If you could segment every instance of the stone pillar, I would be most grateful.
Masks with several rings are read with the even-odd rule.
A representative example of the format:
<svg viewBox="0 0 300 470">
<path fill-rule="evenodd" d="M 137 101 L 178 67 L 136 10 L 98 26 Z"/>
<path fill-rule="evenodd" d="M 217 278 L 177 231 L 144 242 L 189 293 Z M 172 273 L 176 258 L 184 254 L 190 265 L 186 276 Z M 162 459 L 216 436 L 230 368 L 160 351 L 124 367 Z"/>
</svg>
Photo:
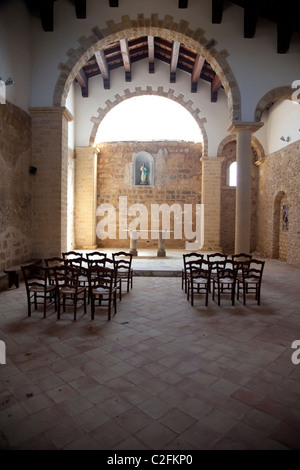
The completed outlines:
<svg viewBox="0 0 300 470">
<path fill-rule="evenodd" d="M 228 131 L 237 133 L 237 154 L 236 158 L 237 162 L 237 177 L 236 200 L 235 240 L 235 253 L 250 253 L 250 242 L 251 196 L 251 134 L 259 129 L 264 124 L 260 123 L 234 123 Z"/>
<path fill-rule="evenodd" d="M 97 249 L 96 234 L 96 215 L 97 193 L 97 161 L 98 149 L 93 147 L 76 147 L 75 150 L 75 240 L 76 248 L 91 249 Z"/>
<path fill-rule="evenodd" d="M 68 124 L 73 118 L 65 107 L 54 107 L 44 108 L 30 108 L 32 128 L 32 154 L 31 165 L 37 168 L 36 173 L 32 179 L 32 258 L 43 258 L 53 256 L 60 256 L 67 246 L 67 184 L 68 180 L 66 172 L 68 167 Z"/>
<path fill-rule="evenodd" d="M 200 251 L 213 251 L 217 252 L 221 251 L 220 242 L 221 205 L 221 171 L 223 159 L 218 157 L 204 157 L 201 159 L 202 165 L 202 190 L 201 203 L 203 204 L 204 216 L 204 243 Z"/>
</svg>

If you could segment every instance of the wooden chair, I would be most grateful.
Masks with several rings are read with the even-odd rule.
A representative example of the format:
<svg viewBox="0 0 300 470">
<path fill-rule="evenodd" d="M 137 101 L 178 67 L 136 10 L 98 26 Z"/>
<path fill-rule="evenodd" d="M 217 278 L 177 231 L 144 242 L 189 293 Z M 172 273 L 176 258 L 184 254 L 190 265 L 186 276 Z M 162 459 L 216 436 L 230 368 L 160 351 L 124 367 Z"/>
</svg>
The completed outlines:
<svg viewBox="0 0 300 470">
<path fill-rule="evenodd" d="M 116 299 L 117 290 L 115 286 L 115 270 L 105 267 L 96 266 L 89 268 L 89 296 L 91 300 L 91 319 L 94 320 L 95 313 L 96 301 L 97 299 L 99 302 L 99 306 L 101 306 L 103 302 L 107 302 L 108 316 L 109 322 L 111 318 L 111 309 L 114 308 L 114 314 L 118 313 L 117 312 L 117 308 Z"/>
<path fill-rule="evenodd" d="M 237 276 L 237 263 L 232 262 L 230 268 L 227 263 L 226 267 L 221 265 L 221 264 L 217 266 L 217 276 L 213 278 L 213 290 L 212 297 L 214 301 L 215 291 L 216 289 L 218 293 L 218 305 L 220 305 L 221 298 L 221 294 L 228 293 L 230 294 L 231 302 L 234 306 L 235 299 L 235 295 Z"/>
<path fill-rule="evenodd" d="M 189 252 L 191 253 L 183 254 L 183 260 L 182 279 L 182 290 L 183 288 L 185 289 L 185 293 L 187 293 L 187 283 L 189 278 L 189 274 L 187 271 L 187 263 L 193 260 L 202 260 L 204 256 L 205 255 L 195 252 Z"/>
<path fill-rule="evenodd" d="M 207 260 L 208 260 L 210 264 L 211 278 L 211 282 L 210 291 L 212 286 L 213 289 L 213 284 L 214 280 L 217 280 L 217 277 L 218 267 L 225 267 L 225 263 L 228 257 L 228 255 L 222 253 L 216 252 L 215 253 L 211 253 L 207 255 Z"/>
<path fill-rule="evenodd" d="M 69 305 L 73 306 L 73 310 L 74 320 L 76 320 L 77 311 L 80 307 L 84 306 L 84 313 L 86 313 L 86 287 L 80 285 L 79 278 L 80 274 L 80 270 L 72 266 L 65 265 L 63 266 L 58 266 L 54 268 L 56 283 L 57 305 L 57 319 L 60 319 L 61 307 L 61 302 L 63 306 L 63 312 L 66 312 L 66 306 Z"/>
<path fill-rule="evenodd" d="M 51 257 L 49 258 L 45 258 L 45 264 L 48 269 L 48 273 L 49 281 L 50 284 L 55 285 L 55 278 L 54 269 L 57 265 L 58 266 L 64 265 L 64 259 L 60 257 Z"/>
<path fill-rule="evenodd" d="M 112 269 L 114 272 L 114 286 L 119 294 L 119 299 L 121 302 L 122 298 L 122 277 L 118 276 L 117 273 L 117 261 L 116 261 L 112 258 L 106 257 L 105 262 L 105 267 L 108 268 Z"/>
<path fill-rule="evenodd" d="M 45 266 L 41 266 L 42 260 L 38 260 L 37 264 L 31 265 L 33 264 L 21 266 L 21 269 L 26 288 L 27 299 L 28 309 L 28 317 L 32 316 L 31 315 L 31 306 L 34 305 L 36 311 L 38 308 L 38 304 L 43 304 L 43 315 L 45 319 L 46 317 L 47 306 L 54 304 L 55 308 L 55 312 L 57 310 L 55 290 L 55 286 L 50 284 L 49 283 L 49 279 L 48 270 Z"/>
<path fill-rule="evenodd" d="M 113 259 L 115 263 L 115 267 L 117 275 L 117 279 L 121 279 L 121 286 L 122 282 L 126 283 L 127 288 L 127 292 L 129 292 L 129 289 L 133 287 L 133 280 L 132 259 L 133 255 L 130 252 L 120 251 L 113 254 Z"/>
<path fill-rule="evenodd" d="M 265 261 L 257 260 L 259 259 L 252 259 L 243 263 L 242 268 L 242 279 L 238 279 L 237 296 L 239 300 L 239 293 L 241 286 L 243 291 L 243 304 L 246 305 L 246 298 L 247 294 L 254 294 L 258 305 L 260 305 L 260 300 L 262 279 L 263 271 L 264 271 Z"/>
<path fill-rule="evenodd" d="M 194 306 L 194 295 L 197 294 L 205 293 L 205 305 L 208 306 L 208 297 L 210 289 L 210 265 L 206 260 L 202 260 L 198 263 L 202 264 L 195 263 L 191 263 L 189 273 L 189 281 L 187 289 L 187 301 L 191 295 L 191 305 Z"/>
</svg>

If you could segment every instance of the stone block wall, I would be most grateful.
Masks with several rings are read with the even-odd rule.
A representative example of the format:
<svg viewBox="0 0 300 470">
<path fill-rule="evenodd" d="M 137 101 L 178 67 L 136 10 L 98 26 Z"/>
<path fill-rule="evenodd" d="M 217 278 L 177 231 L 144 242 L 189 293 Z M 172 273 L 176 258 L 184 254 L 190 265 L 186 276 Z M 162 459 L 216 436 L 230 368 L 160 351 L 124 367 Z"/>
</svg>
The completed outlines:
<svg viewBox="0 0 300 470">
<path fill-rule="evenodd" d="M 24 111 L 8 102 L 5 104 L 0 104 L 0 272 L 9 267 L 23 262 L 29 259 L 31 255 L 31 187 L 33 175 L 29 174 L 30 158 L 31 132 L 30 125 L 30 116 Z M 7 277 L 0 281 L 0 289 L 7 287 Z"/>
<path fill-rule="evenodd" d="M 116 247 L 129 248 L 129 239 L 119 239 L 119 196 L 126 196 L 128 210 L 132 204 L 143 204 L 148 210 L 148 228 L 151 229 L 151 204 L 166 204 L 170 207 L 174 204 L 179 204 L 183 213 L 183 204 L 193 204 L 193 215 L 196 205 L 201 203 L 201 164 L 200 160 L 202 148 L 200 144 L 181 142 L 116 142 L 99 144 L 100 152 L 98 160 L 97 206 L 107 203 L 115 207 L 117 211 L 116 223 L 117 227 L 117 240 L 108 239 L 104 240 L 97 239 L 98 245 L 102 247 Z M 133 175 L 135 158 L 141 151 L 151 155 L 153 178 L 153 185 L 140 186 L 135 184 Z M 149 247 L 157 247 L 157 239 L 153 241 L 153 237 L 158 238 L 157 234 L 148 234 L 147 239 L 138 241 L 138 247 L 144 248 Z M 170 239 L 166 241 L 166 247 L 175 248 L 185 248 L 185 237 L 175 240 L 172 233 Z M 128 224 L 139 215 L 137 212 L 136 215 L 128 218 Z M 170 230 L 173 230 L 173 214 L 171 214 Z M 101 217 L 97 217 L 98 224 Z"/>
<path fill-rule="evenodd" d="M 257 249 L 262 252 L 268 257 L 284 257 L 289 264 L 300 267 L 300 157 L 300 140 L 264 158 L 259 168 L 259 195 L 258 214 L 257 237 Z M 289 207 L 289 227 L 288 231 L 280 236 L 282 211 L 281 208 L 285 201 Z M 281 237 L 281 247 L 285 246 L 286 253 L 280 252 L 279 247 Z M 282 235 L 289 240 L 283 241 Z"/>
</svg>

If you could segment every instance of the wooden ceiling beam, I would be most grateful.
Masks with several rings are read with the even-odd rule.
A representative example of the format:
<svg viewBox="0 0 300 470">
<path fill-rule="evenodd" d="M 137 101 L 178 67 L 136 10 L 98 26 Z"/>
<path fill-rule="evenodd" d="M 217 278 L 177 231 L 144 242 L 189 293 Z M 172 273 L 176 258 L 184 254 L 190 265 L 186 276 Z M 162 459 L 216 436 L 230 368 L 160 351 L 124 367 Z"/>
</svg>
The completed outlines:
<svg viewBox="0 0 300 470">
<path fill-rule="evenodd" d="M 154 41 L 154 37 L 152 36 L 148 36 L 148 52 L 149 68 L 149 72 L 150 74 L 155 72 L 155 57 L 154 52 L 155 48 Z"/>
<path fill-rule="evenodd" d="M 299 18 L 300 13 L 299 2 L 295 3 L 293 10 L 291 10 L 289 3 L 278 2 L 277 7 L 277 53 L 283 54 L 288 52 L 292 36 L 296 28 L 296 22 Z"/>
<path fill-rule="evenodd" d="M 81 69 L 78 74 L 77 73 L 76 79 L 80 86 L 81 87 L 82 97 L 88 97 L 88 79 L 83 69 Z"/>
<path fill-rule="evenodd" d="M 261 10 L 261 6 L 263 2 L 258 0 L 247 0 L 245 1 L 244 12 L 244 37 L 247 38 L 253 38 L 255 34 L 256 30 L 256 27 L 259 16 L 260 10 Z"/>
<path fill-rule="evenodd" d="M 45 0 L 42 2 L 40 2 L 40 14 L 42 26 L 44 30 L 44 31 L 51 32 L 53 31 L 53 20 L 54 0 Z"/>
<path fill-rule="evenodd" d="M 188 8 L 188 0 L 178 0 L 178 8 Z"/>
<path fill-rule="evenodd" d="M 220 24 L 222 20 L 223 10 L 224 4 L 224 0 L 212 0 L 212 23 L 215 24 Z"/>
<path fill-rule="evenodd" d="M 171 61 L 170 64 L 170 83 L 175 83 L 176 81 L 176 72 L 178 63 L 180 47 L 180 42 L 176 41 L 173 42 Z"/>
<path fill-rule="evenodd" d="M 196 93 L 197 91 L 197 87 L 198 81 L 200 77 L 205 61 L 205 59 L 199 54 L 198 53 L 194 64 L 194 65 L 191 77 L 191 91 L 192 93 Z"/>
<path fill-rule="evenodd" d="M 125 80 L 126 82 L 130 82 L 131 80 L 131 67 L 130 54 L 128 44 L 128 40 L 126 39 L 121 39 L 120 42 L 120 46 L 123 62 L 124 67 L 125 71 Z"/>
<path fill-rule="evenodd" d="M 216 74 L 211 84 L 211 102 L 217 102 L 218 94 L 219 91 L 222 85 L 222 84 L 218 76 Z"/>
<path fill-rule="evenodd" d="M 112 7 L 119 7 L 119 3 L 118 0 L 109 0 L 109 6 Z"/>
<path fill-rule="evenodd" d="M 106 58 L 104 51 L 105 50 L 99 50 L 101 51 L 96 51 L 95 56 L 99 69 L 103 79 L 104 89 L 110 89 L 110 73 Z"/>
<path fill-rule="evenodd" d="M 75 0 L 75 7 L 76 17 L 79 19 L 86 19 L 86 0 Z"/>
</svg>

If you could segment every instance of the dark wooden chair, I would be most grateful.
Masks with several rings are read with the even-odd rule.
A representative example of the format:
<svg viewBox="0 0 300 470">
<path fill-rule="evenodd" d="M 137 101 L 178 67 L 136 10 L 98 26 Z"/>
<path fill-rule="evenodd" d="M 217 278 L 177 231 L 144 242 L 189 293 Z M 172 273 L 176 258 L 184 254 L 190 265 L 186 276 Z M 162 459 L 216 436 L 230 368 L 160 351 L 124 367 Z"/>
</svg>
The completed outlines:
<svg viewBox="0 0 300 470">
<path fill-rule="evenodd" d="M 184 288 L 186 294 L 187 292 L 187 284 L 189 276 L 189 274 L 187 271 L 187 263 L 193 260 L 202 260 L 204 256 L 205 255 L 195 252 L 188 252 L 190 253 L 183 254 L 183 266 L 181 278 L 182 278 L 182 289 Z"/>
<path fill-rule="evenodd" d="M 108 319 L 110 322 L 111 316 L 111 311 L 113 307 L 115 315 L 117 312 L 117 305 L 116 298 L 117 290 L 115 286 L 115 273 L 114 269 L 109 268 L 105 267 L 96 266 L 89 268 L 89 296 L 91 300 L 91 319 L 94 320 L 95 313 L 96 309 L 96 303 L 98 299 L 98 305 L 102 306 L 104 301 L 106 304 L 108 312 Z"/>
<path fill-rule="evenodd" d="M 213 278 L 213 285 L 212 290 L 213 288 L 212 296 L 214 301 L 215 292 L 217 289 L 218 301 L 218 305 L 220 305 L 221 299 L 221 295 L 226 294 L 230 294 L 231 302 L 233 306 L 235 302 L 235 296 L 237 277 L 237 263 L 233 262 L 230 263 L 226 262 L 225 266 L 220 263 L 217 267 L 217 276 Z"/>
<path fill-rule="evenodd" d="M 129 289 L 133 287 L 133 281 L 132 258 L 133 256 L 130 252 L 120 251 L 112 254 L 115 263 L 115 267 L 117 275 L 117 279 L 121 279 L 121 286 L 122 282 L 126 284 L 127 288 L 127 292 L 129 292 Z"/>
<path fill-rule="evenodd" d="M 43 304 L 43 313 L 44 319 L 46 316 L 47 307 L 53 304 L 57 311 L 55 286 L 50 284 L 49 283 L 49 278 L 48 271 L 47 267 L 41 265 L 42 261 L 43 260 L 39 260 L 37 264 L 21 266 L 21 269 L 26 288 L 28 311 L 28 316 L 31 317 L 31 309 L 33 304 L 36 311 L 38 308 L 38 304 Z"/>
<path fill-rule="evenodd" d="M 204 292 L 205 294 L 205 305 L 208 306 L 208 297 L 210 289 L 210 264 L 206 260 L 202 260 L 197 263 L 191 263 L 189 271 L 189 280 L 187 290 L 187 300 L 191 299 L 191 305 L 194 306 L 194 298 L 195 294 L 200 294 Z"/>
<path fill-rule="evenodd" d="M 246 296 L 249 294 L 254 294 L 256 300 L 258 305 L 260 305 L 260 301 L 262 280 L 265 262 L 257 259 L 252 259 L 243 263 L 242 268 L 242 279 L 238 279 L 237 295 L 238 299 L 239 297 L 240 288 L 242 288 L 243 294 L 243 304 L 246 305 Z"/>
<path fill-rule="evenodd" d="M 84 313 L 86 313 L 86 287 L 80 285 L 79 277 L 80 275 L 80 269 L 76 268 L 72 266 L 65 265 L 63 266 L 58 266 L 54 268 L 56 284 L 57 306 L 57 319 L 60 319 L 61 309 L 61 304 L 63 307 L 63 312 L 66 312 L 66 306 L 73 306 L 73 312 L 74 320 L 76 320 L 77 310 L 83 306 L 84 308 Z"/>
</svg>

